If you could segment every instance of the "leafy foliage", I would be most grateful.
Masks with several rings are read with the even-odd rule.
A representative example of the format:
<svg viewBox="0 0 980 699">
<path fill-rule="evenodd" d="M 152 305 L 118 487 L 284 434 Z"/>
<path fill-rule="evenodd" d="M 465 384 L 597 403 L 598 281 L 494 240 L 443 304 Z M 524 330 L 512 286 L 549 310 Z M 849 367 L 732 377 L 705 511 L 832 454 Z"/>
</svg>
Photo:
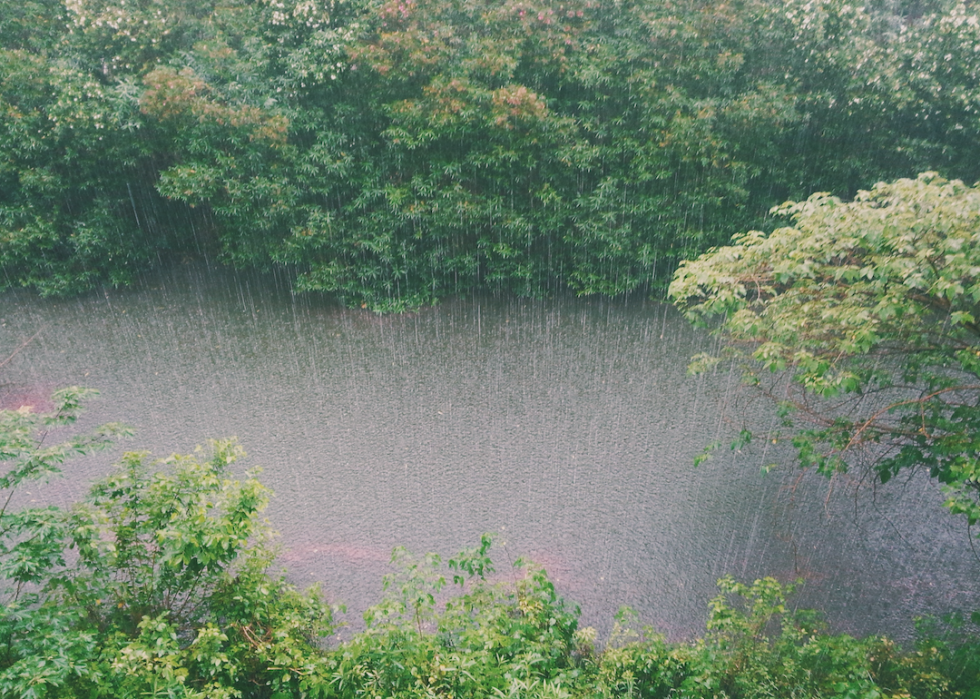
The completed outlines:
<svg viewBox="0 0 980 699">
<path fill-rule="evenodd" d="M 575 614 L 563 612 L 544 576 L 533 573 L 515 583 L 494 583 L 472 576 L 439 612 L 435 595 L 445 583 L 433 556 L 421 561 L 396 553 L 402 572 L 388 581 L 386 601 L 368 612 L 369 630 L 335 650 L 334 690 L 341 696 L 375 695 L 396 696 L 648 697 L 729 698 L 796 697 L 903 697 L 930 698 L 968 696 L 978 681 L 975 637 L 961 637 L 957 643 L 927 633 L 912 651 L 904 652 L 888 639 L 873 637 L 862 639 L 830 634 L 816 612 L 793 609 L 788 599 L 796 587 L 766 578 L 747 585 L 726 577 L 718 582 L 722 593 L 709 603 L 708 634 L 693 643 L 669 643 L 652 629 L 635 630 L 635 614 L 622 609 L 604 650 L 596 650 L 594 629 L 575 630 Z M 416 603 L 422 598 L 427 626 L 419 628 Z M 417 595 L 419 589 L 432 590 L 432 595 Z"/>
<path fill-rule="evenodd" d="M 0 571 L 6 604 L 0 619 L 0 694 L 23 697 L 106 697 L 155 696 L 209 698 L 262 696 L 309 691 L 326 668 L 316 640 L 332 632 L 332 610 L 320 601 L 315 589 L 302 594 L 265 571 L 274 559 L 260 515 L 269 494 L 250 473 L 243 483 L 229 478 L 226 469 L 244 453 L 233 441 L 213 443 L 210 457 L 174 456 L 155 465 L 165 471 L 151 473 L 144 454 L 126 454 L 116 473 L 95 485 L 86 501 L 66 513 L 53 508 L 0 511 Z M 46 434 L 36 428 L 73 423 L 87 391 L 69 388 L 56 394 L 57 411 L 47 415 L 0 411 L 0 441 L 4 463 L 10 464 L 1 484 L 8 490 L 8 505 L 15 486 L 53 474 L 64 457 L 106 445 L 110 437 L 126 431 L 113 424 L 55 445 L 44 445 Z"/>
<path fill-rule="evenodd" d="M 113 438 L 129 434 L 128 428 L 116 423 L 104 425 L 89 433 L 72 436 L 60 443 L 49 443 L 50 432 L 75 424 L 80 413 L 82 402 L 97 394 L 94 390 L 73 387 L 60 390 L 51 397 L 55 409 L 49 413 L 35 413 L 28 408 L 0 411 L 0 460 L 7 468 L 0 478 L 0 496 L 4 497 L 0 512 L 0 578 L 6 582 L 0 591 L 4 596 L 4 604 L 18 604 L 26 587 L 42 584 L 56 567 L 64 565 L 62 539 L 65 534 L 63 522 L 55 508 L 15 508 L 11 506 L 18 488 L 35 481 L 45 481 L 51 476 L 59 473 L 64 460 L 74 455 L 82 455 L 108 446 Z M 28 595 L 28 600 L 35 600 L 34 595 Z"/>
<path fill-rule="evenodd" d="M 784 419 L 785 438 L 792 441 L 801 464 L 829 474 L 865 463 L 879 482 L 886 482 L 902 471 L 921 468 L 944 484 L 950 510 L 965 515 L 972 526 L 980 517 L 980 441 L 980 325 L 980 217 L 980 191 L 927 172 L 916 179 L 879 184 L 847 203 L 823 193 L 773 210 L 793 223 L 768 234 L 754 231 L 736 237 L 731 246 L 719 248 L 681 266 L 671 287 L 671 296 L 697 322 L 722 317 L 718 329 L 736 355 L 753 362 L 745 365 L 746 379 L 776 402 Z M 766 380 L 765 373 L 789 371 L 791 380 Z"/>
<path fill-rule="evenodd" d="M 289 265 L 301 290 L 332 292 L 347 302 L 382 310 L 407 309 L 480 286 L 538 296 L 564 287 L 586 295 L 662 288 L 677 263 L 725 240 L 731 231 L 760 227 L 772 202 L 822 189 L 846 197 L 878 180 L 932 168 L 972 181 L 980 174 L 968 154 L 976 150 L 980 21 L 971 5 L 938 1 L 853 5 L 840 0 L 729 3 L 472 0 L 232 0 L 123 3 L 116 0 L 29 0 L 0 16 L 0 265 L 4 285 L 28 286 L 46 294 L 74 293 L 97 285 L 129 283 L 136 271 L 176 256 L 207 255 L 240 266 Z"/>
<path fill-rule="evenodd" d="M 440 593 L 446 585 L 439 557 L 431 553 L 419 561 L 400 548 L 392 556 L 400 571 L 385 578 L 385 599 L 365 613 L 368 629 L 335 652 L 334 687 L 340 696 L 380 695 L 396 697 L 437 696 L 474 697 L 492 693 L 504 695 L 555 691 L 575 676 L 573 656 L 578 608 L 568 609 L 543 570 L 518 560 L 518 576 L 511 582 L 489 582 L 486 577 L 494 571 L 488 552 L 492 538 L 484 535 L 479 548 L 464 552 L 449 561 L 459 593 L 442 602 Z"/>
<path fill-rule="evenodd" d="M 811 611 L 793 611 L 787 601 L 795 586 L 782 584 L 769 577 L 747 585 L 726 577 L 719 581 L 720 595 L 710 602 L 709 633 L 703 640 L 679 654 L 688 662 L 688 673 L 680 685 L 693 696 L 767 697 L 914 697 L 918 698 L 955 696 L 957 691 L 947 674 L 937 670 L 950 656 L 925 643 L 915 652 L 903 654 L 892 641 L 882 638 L 855 639 L 847 635 L 829 635 L 818 614 Z M 968 681 L 959 687 L 968 687 L 973 678 L 960 678 Z"/>
</svg>

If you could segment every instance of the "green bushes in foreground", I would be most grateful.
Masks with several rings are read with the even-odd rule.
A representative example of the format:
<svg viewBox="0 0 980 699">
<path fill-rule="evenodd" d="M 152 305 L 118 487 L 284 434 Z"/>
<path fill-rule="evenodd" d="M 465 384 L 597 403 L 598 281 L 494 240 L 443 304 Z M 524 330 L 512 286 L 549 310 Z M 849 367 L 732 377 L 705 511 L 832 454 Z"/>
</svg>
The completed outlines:
<svg viewBox="0 0 980 699">
<path fill-rule="evenodd" d="M 621 611 L 610 638 L 600 650 L 594 629 L 578 629 L 578 609 L 561 598 L 544 570 L 520 560 L 513 575 L 497 577 L 490 555 L 491 536 L 444 563 L 433 553 L 419 559 L 398 548 L 392 557 L 397 571 L 385 578 L 383 600 L 365 613 L 366 630 L 341 644 L 324 644 L 339 626 L 314 589 L 302 593 L 267 569 L 275 557 L 260 515 L 270 495 L 250 471 L 241 482 L 230 477 L 229 467 L 244 454 L 234 441 L 214 442 L 208 455 L 173 456 L 149 467 L 144 454 L 127 453 L 112 475 L 95 485 L 84 502 L 64 512 L 54 508 L 0 509 L 0 595 L 0 697 L 94 697 L 250 698 L 323 697 L 814 697 L 897 698 L 980 697 L 980 641 L 958 628 L 959 637 L 924 628 L 921 641 L 909 651 L 879 636 L 862 639 L 830 634 L 815 612 L 792 610 L 785 600 L 795 587 L 768 578 L 746 585 L 724 577 L 718 597 L 710 601 L 706 635 L 694 642 L 670 643 L 650 629 L 639 630 L 631 612 Z M 74 423 L 86 392 L 69 388 L 55 395 L 55 412 L 0 411 L 0 488 L 8 505 L 18 485 L 56 473 L 65 457 L 102 446 L 126 429 L 113 424 L 55 445 L 48 432 Z"/>
</svg>

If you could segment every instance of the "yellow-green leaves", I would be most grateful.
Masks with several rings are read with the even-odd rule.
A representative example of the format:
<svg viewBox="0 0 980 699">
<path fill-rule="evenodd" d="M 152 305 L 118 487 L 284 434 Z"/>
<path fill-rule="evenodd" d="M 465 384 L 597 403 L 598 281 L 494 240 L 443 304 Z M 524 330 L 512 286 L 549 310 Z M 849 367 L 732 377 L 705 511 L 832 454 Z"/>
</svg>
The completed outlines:
<svg viewBox="0 0 980 699">
<path fill-rule="evenodd" d="M 975 321 L 980 307 L 980 190 L 925 172 L 916 178 L 878 184 L 847 202 L 825 194 L 815 194 L 804 202 L 784 204 L 773 211 L 793 223 L 769 233 L 752 232 L 734 237 L 732 245 L 711 251 L 679 267 L 669 292 L 688 317 L 703 324 L 719 316 L 718 332 L 729 341 L 730 351 L 752 361 L 744 366 L 751 384 L 759 387 L 757 368 L 790 373 L 784 402 L 798 431 L 793 439 L 801 462 L 829 470 L 841 468 L 858 452 L 870 460 L 879 479 L 885 482 L 900 468 L 924 467 L 958 493 L 949 506 L 975 520 L 978 514 L 978 492 L 962 464 L 974 448 L 968 436 L 980 430 L 980 363 L 980 328 Z"/>
</svg>

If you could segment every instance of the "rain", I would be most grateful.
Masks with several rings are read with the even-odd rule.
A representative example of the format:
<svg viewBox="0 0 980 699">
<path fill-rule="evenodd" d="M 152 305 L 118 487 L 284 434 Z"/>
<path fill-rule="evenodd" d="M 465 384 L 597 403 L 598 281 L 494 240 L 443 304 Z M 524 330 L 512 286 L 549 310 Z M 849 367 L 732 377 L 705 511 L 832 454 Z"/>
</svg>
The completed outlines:
<svg viewBox="0 0 980 699">
<path fill-rule="evenodd" d="M 319 583 L 328 600 L 347 604 L 349 629 L 360 629 L 359 613 L 378 599 L 393 546 L 450 555 L 493 531 L 495 559 L 503 572 L 521 556 L 545 565 L 562 594 L 582 607 L 582 623 L 607 632 L 620 605 L 635 608 L 641 619 L 676 640 L 701 634 L 717 577 L 728 574 L 747 580 L 767 575 L 806 583 L 795 604 L 822 608 L 836 631 L 910 638 L 913 616 L 976 605 L 976 562 L 964 526 L 942 510 L 939 490 L 924 478 L 873 489 L 839 478 L 834 482 L 786 467 L 764 476 L 759 467 L 779 454 L 721 449 L 697 468 L 694 459 L 709 442 L 730 440 L 739 427 L 730 407 L 740 389 L 738 377 L 724 368 L 703 377 L 687 376 L 687 359 L 712 347 L 713 337 L 690 326 L 674 309 L 637 294 L 608 300 L 560 295 L 540 300 L 481 293 L 395 316 L 344 307 L 322 295 L 293 295 L 288 276 L 238 273 L 192 261 L 139 279 L 133 289 L 96 291 L 70 299 L 40 299 L 26 292 L 5 293 L 0 350 L 5 358 L 0 408 L 40 404 L 55 387 L 84 384 L 102 392 L 84 416 L 85 427 L 119 419 L 133 426 L 137 435 L 106 454 L 69 462 L 64 476 L 30 495 L 61 504 L 77 501 L 123 450 L 149 450 L 157 457 L 190 450 L 209 439 L 237 436 L 249 454 L 244 467 L 262 466 L 261 480 L 276 492 L 267 516 L 281 535 L 279 564 L 298 585 Z M 762 405 L 742 417 L 763 426 L 773 418 Z"/>
</svg>

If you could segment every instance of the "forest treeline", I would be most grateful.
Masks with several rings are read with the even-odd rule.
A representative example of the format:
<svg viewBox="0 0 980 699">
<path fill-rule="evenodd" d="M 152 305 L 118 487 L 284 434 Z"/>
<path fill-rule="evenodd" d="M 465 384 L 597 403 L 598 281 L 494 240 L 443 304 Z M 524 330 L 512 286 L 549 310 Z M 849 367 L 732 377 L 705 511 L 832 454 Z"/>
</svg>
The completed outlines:
<svg viewBox="0 0 980 699">
<path fill-rule="evenodd" d="M 4 5 L 0 19 L 0 285 L 29 287 L 47 296 L 130 282 L 137 272 L 177 257 L 200 256 L 248 267 L 288 266 L 296 272 L 298 289 L 332 292 L 347 303 L 394 311 L 481 286 L 535 295 L 566 287 L 583 295 L 664 288 L 678 262 L 725 241 L 737 231 L 763 227 L 770 206 L 821 190 L 845 197 L 876 182 L 929 169 L 970 182 L 979 179 L 980 23 L 971 5 L 937 0 L 883 0 L 859 5 L 840 0 L 638 1 L 554 0 L 25 0 Z"/>
</svg>

